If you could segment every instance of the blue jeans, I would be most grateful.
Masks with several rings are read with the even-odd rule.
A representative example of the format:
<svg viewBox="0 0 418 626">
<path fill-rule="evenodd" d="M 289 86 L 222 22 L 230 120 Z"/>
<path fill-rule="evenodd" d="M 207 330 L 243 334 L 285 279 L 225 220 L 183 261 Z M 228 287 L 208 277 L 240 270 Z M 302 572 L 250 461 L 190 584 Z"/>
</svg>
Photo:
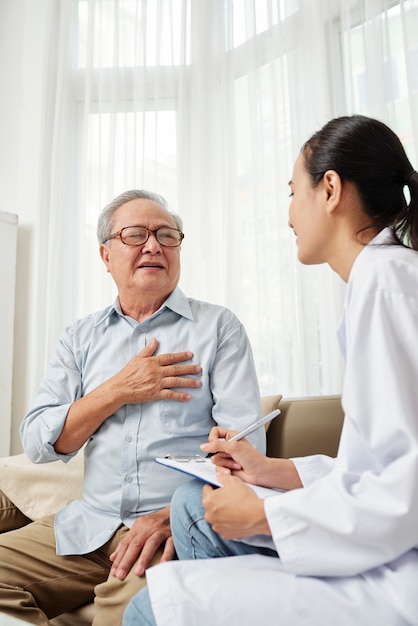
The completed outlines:
<svg viewBox="0 0 418 626">
<path fill-rule="evenodd" d="M 204 518 L 204 509 L 202 505 L 202 495 L 203 483 L 197 479 L 180 486 L 175 492 L 171 502 L 171 528 L 177 555 L 180 560 L 216 558 L 228 556 L 235 556 L 251 554 L 261 554 L 278 558 L 277 552 L 273 550 L 251 546 L 239 541 L 226 540 L 212 530 L 211 526 Z"/>
<path fill-rule="evenodd" d="M 126 607 L 123 618 L 123 626 L 156 626 L 154 615 L 152 609 L 147 586 L 140 591 L 140 592 L 135 595 Z"/>
<path fill-rule="evenodd" d="M 171 528 L 177 555 L 179 559 L 184 560 L 203 559 L 252 554 L 261 554 L 277 558 L 277 552 L 264 548 L 260 548 L 237 541 L 224 540 L 221 536 L 213 531 L 211 525 L 204 520 L 204 509 L 202 505 L 202 494 L 203 482 L 196 480 L 184 484 L 177 489 L 171 501 Z M 147 588 L 143 588 L 130 602 L 124 614 L 123 626 L 156 626 Z"/>
</svg>

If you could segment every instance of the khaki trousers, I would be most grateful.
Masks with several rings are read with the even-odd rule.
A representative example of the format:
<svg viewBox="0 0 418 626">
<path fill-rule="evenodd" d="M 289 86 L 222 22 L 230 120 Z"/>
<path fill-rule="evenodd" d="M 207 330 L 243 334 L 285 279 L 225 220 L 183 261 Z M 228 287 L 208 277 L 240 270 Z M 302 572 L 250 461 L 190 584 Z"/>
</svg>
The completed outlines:
<svg viewBox="0 0 418 626">
<path fill-rule="evenodd" d="M 0 490 L 0 556 L 0 611 L 33 624 L 44 626 L 49 624 L 49 619 L 95 600 L 95 611 L 94 626 L 121 626 L 124 610 L 128 602 L 146 583 L 145 577 L 140 578 L 131 572 L 123 582 L 109 575 L 111 564 L 109 557 L 129 528 L 122 526 L 106 544 L 94 552 L 84 555 L 57 556 L 53 526 L 54 516 L 52 515 L 33 522 L 23 515 Z M 153 559 L 152 565 L 160 561 L 161 549 Z"/>
</svg>

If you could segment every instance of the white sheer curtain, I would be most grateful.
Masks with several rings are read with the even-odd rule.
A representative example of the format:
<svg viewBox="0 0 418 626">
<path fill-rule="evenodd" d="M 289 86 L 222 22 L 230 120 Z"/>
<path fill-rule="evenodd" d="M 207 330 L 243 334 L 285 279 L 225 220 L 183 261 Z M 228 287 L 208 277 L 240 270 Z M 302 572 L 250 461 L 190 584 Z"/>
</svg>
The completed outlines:
<svg viewBox="0 0 418 626">
<path fill-rule="evenodd" d="M 418 0 L 106 0 L 51 0 L 51 53 L 47 89 L 51 123 L 44 132 L 49 165 L 44 171 L 45 228 L 43 267 L 48 266 L 42 307 L 49 315 L 39 329 L 40 370 L 60 329 L 74 318 L 108 304 L 114 297 L 112 282 L 99 261 L 94 227 L 101 208 L 118 193 L 129 188 L 147 188 L 163 194 L 184 219 L 181 286 L 188 295 L 229 306 L 241 319 L 251 337 L 262 394 L 281 392 L 288 396 L 341 392 L 342 365 L 334 333 L 340 319 L 344 285 L 327 267 L 304 268 L 297 262 L 293 236 L 287 225 L 288 183 L 294 160 L 303 141 L 332 116 L 364 112 L 388 122 L 401 137 L 414 163 L 418 166 Z"/>
</svg>

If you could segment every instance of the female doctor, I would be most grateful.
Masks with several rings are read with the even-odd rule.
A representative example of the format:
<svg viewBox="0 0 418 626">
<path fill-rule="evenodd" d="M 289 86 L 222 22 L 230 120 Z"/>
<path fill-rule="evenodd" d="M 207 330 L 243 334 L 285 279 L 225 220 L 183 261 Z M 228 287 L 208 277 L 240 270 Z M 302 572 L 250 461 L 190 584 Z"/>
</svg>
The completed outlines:
<svg viewBox="0 0 418 626">
<path fill-rule="evenodd" d="M 333 459 L 319 455 L 289 460 L 266 458 L 245 441 L 228 442 L 234 432 L 215 427 L 202 450 L 213 453 L 223 487 L 216 490 L 195 480 L 185 484 L 175 493 L 171 509 L 172 530 L 179 561 L 164 563 L 147 571 L 148 587 L 133 599 L 125 612 L 124 625 L 219 626 L 234 624 L 253 626 L 261 619 L 263 623 L 284 626 L 335 624 L 341 626 L 380 624 L 387 626 L 418 625 L 418 252 L 418 178 L 398 138 L 384 123 L 359 115 L 333 119 L 305 143 L 296 161 L 290 183 L 291 199 L 288 222 L 297 237 L 298 257 L 303 264 L 328 263 L 347 283 L 344 314 L 338 337 L 347 364 L 342 398 L 345 417 L 337 458 Z M 245 482 L 286 490 L 261 501 Z M 409 200 L 404 197 L 404 187 L 409 187 Z"/>
</svg>

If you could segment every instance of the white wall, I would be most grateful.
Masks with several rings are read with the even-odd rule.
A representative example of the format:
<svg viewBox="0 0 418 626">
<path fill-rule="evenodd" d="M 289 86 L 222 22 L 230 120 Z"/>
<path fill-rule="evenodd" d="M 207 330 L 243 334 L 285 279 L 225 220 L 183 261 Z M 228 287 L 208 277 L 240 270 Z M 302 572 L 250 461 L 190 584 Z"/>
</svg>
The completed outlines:
<svg viewBox="0 0 418 626">
<path fill-rule="evenodd" d="M 14 353 L 12 405 L 12 452 L 17 453 L 21 451 L 18 429 L 20 421 L 30 405 L 40 380 L 33 380 L 31 374 L 36 369 L 30 366 L 36 359 L 34 348 L 37 321 L 32 312 L 36 310 L 36 299 L 42 295 L 38 283 L 38 267 L 40 228 L 40 169 L 42 158 L 40 151 L 40 138 L 44 128 L 43 103 L 41 99 L 41 88 L 44 78 L 45 55 L 47 50 L 46 28 L 48 16 L 46 0 L 0 0 L 0 77 L 2 88 L 0 103 L 0 185 L 2 192 L 0 210 L 18 215 L 19 222 L 18 231 L 15 308 Z"/>
<path fill-rule="evenodd" d="M 11 213 L 0 211 L 0 291 L 2 299 L 1 306 L 0 345 L 0 426 L 0 456 L 4 457 L 10 454 L 12 388 L 13 354 L 13 341 L 15 294 L 16 260 L 17 234 L 17 216 Z"/>
</svg>

